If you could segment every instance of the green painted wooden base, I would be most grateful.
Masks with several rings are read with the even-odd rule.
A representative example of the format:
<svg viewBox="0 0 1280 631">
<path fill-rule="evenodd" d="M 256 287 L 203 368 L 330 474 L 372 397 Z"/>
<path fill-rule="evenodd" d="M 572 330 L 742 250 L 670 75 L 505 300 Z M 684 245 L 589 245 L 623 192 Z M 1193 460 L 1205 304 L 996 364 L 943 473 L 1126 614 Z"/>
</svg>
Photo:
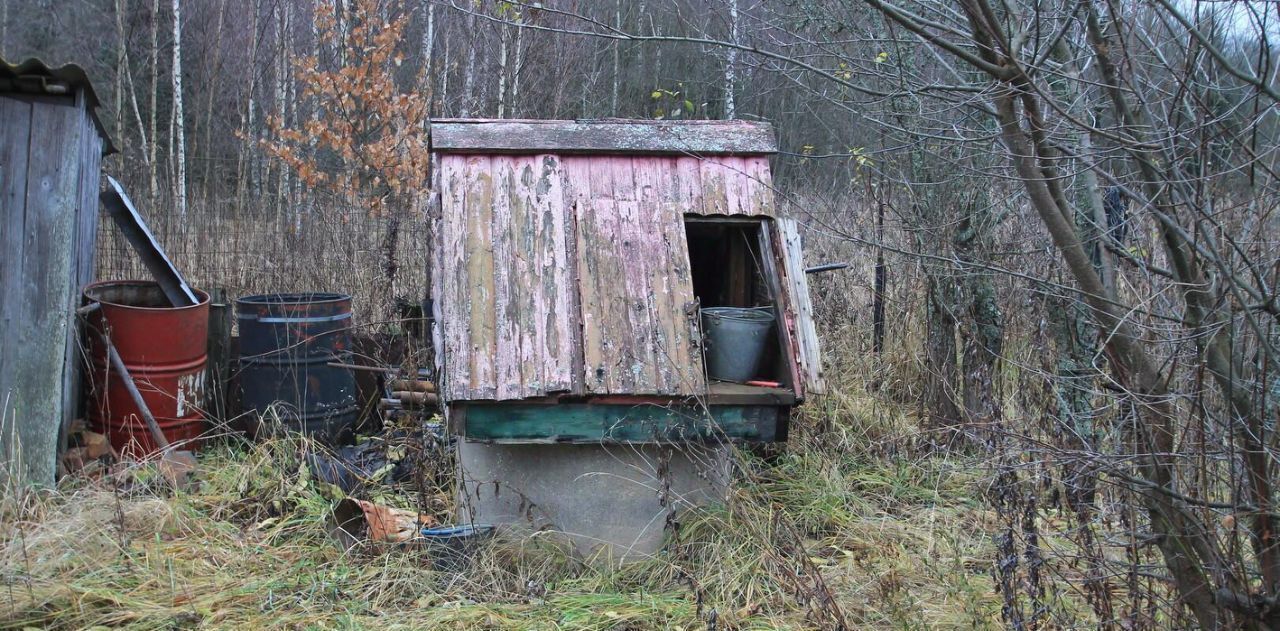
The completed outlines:
<svg viewBox="0 0 1280 631">
<path fill-rule="evenodd" d="M 486 404 L 455 404 L 451 411 L 455 425 L 468 440 L 519 443 L 680 443 L 726 440 L 756 442 L 772 442 L 785 440 L 787 407 L 750 405 L 712 405 L 707 407 L 682 405 L 569 403 L 561 404 L 528 404 L 518 403 Z"/>
</svg>

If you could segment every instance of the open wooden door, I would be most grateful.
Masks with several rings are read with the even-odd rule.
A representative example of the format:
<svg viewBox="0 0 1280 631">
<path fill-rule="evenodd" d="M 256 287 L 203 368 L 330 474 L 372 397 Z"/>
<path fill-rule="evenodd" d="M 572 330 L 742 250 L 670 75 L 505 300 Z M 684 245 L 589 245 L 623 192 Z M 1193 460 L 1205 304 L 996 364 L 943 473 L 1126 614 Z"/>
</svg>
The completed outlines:
<svg viewBox="0 0 1280 631">
<path fill-rule="evenodd" d="M 779 257 L 782 262 L 782 281 L 786 288 L 785 294 L 790 297 L 791 325 L 800 377 L 804 384 L 804 390 L 810 393 L 825 393 L 825 388 L 818 336 L 814 319 L 802 254 L 802 249 L 797 222 L 791 217 L 778 217 L 776 221 L 779 238 Z"/>
</svg>

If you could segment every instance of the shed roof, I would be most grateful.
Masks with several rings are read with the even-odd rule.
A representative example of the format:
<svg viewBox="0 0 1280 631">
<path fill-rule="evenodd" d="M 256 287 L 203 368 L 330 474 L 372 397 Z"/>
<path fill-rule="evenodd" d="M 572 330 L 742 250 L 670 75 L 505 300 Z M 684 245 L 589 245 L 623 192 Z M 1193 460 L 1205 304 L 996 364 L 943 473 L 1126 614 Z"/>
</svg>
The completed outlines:
<svg viewBox="0 0 1280 631">
<path fill-rule="evenodd" d="M 774 154 L 778 150 L 772 125 L 767 122 L 703 120 L 682 121 L 607 119 L 573 120 L 450 119 L 440 119 L 432 122 L 432 148 L 439 153 L 534 154 L 542 153 L 571 154 L 683 155 L 690 156 L 738 155 L 743 156 Z"/>
<path fill-rule="evenodd" d="M 73 96 L 77 90 L 83 90 L 86 107 L 103 142 L 103 156 L 115 152 L 111 139 L 97 115 L 96 110 L 100 102 L 85 71 L 79 65 L 67 64 L 55 68 L 36 58 L 30 58 L 13 65 L 0 56 L 0 93 L 11 93 L 56 96 Z"/>
</svg>

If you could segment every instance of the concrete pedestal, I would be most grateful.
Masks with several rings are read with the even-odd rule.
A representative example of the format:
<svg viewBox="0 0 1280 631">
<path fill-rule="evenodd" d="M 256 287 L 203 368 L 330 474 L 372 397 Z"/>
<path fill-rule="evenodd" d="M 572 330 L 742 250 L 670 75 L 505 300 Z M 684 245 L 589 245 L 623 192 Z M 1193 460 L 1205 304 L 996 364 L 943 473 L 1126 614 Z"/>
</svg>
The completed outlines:
<svg viewBox="0 0 1280 631">
<path fill-rule="evenodd" d="M 459 442 L 458 446 L 460 519 L 467 522 L 503 525 L 534 531 L 556 531 L 567 536 L 584 556 L 603 554 L 618 560 L 638 559 L 657 552 L 663 544 L 665 523 L 670 512 L 723 501 L 729 480 L 730 462 L 728 447 L 640 445 L 514 445 Z"/>
</svg>

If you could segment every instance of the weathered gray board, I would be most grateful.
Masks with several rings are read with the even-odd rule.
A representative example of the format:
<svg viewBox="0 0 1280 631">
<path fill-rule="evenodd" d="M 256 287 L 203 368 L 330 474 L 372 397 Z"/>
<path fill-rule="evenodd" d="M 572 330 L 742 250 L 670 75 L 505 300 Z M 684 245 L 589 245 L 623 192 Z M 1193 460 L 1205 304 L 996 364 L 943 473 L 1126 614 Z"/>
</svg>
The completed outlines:
<svg viewBox="0 0 1280 631">
<path fill-rule="evenodd" d="M 199 304 L 199 299 L 176 267 L 167 256 L 139 212 L 125 192 L 123 186 L 112 177 L 107 176 L 108 189 L 100 195 L 100 199 L 119 230 L 124 235 L 158 284 L 171 304 L 176 307 L 193 306 Z"/>
<path fill-rule="evenodd" d="M 78 348 L 73 317 L 80 286 L 92 280 L 102 139 L 87 108 L 83 90 L 76 91 L 73 98 L 0 94 L 0 291 L 0 469 L 0 480 L 39 485 L 53 484 L 60 435 L 77 410 Z"/>
<path fill-rule="evenodd" d="M 561 155 L 585 154 L 660 155 L 762 155 L 776 153 L 777 145 L 772 127 L 769 123 L 713 120 L 664 121 L 605 119 L 576 121 L 538 120 L 438 119 L 431 124 L 432 150 L 441 153 L 524 154 L 551 153 Z"/>
</svg>

